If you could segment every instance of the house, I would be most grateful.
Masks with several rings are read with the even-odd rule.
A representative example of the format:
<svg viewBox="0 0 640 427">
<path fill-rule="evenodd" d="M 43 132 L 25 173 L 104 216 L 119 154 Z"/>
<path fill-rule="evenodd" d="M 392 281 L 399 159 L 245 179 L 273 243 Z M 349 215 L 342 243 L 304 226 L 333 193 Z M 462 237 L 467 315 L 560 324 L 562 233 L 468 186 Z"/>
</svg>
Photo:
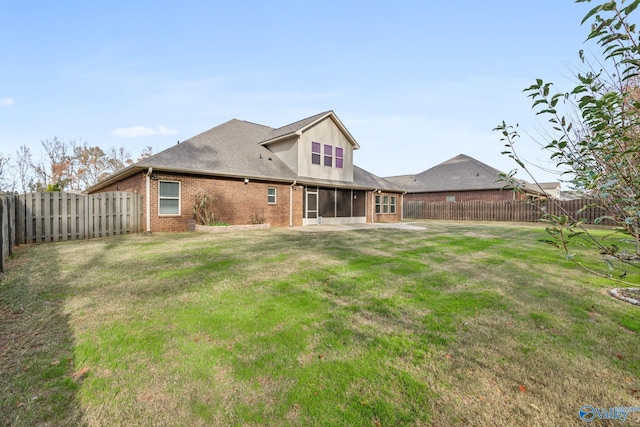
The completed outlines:
<svg viewBox="0 0 640 427">
<path fill-rule="evenodd" d="M 389 177 L 384 178 L 406 190 L 404 201 L 427 201 L 431 202 L 446 201 L 454 202 L 483 200 L 484 201 L 524 200 L 531 198 L 547 197 L 546 193 L 534 185 L 519 180 L 519 192 L 512 186 L 508 187 L 505 181 L 501 178 L 504 174 L 500 171 L 467 155 L 461 154 L 453 158 L 415 175 L 408 175 Z"/>
<path fill-rule="evenodd" d="M 537 184 L 542 191 L 546 193 L 548 197 L 558 200 L 562 198 L 561 183 L 559 182 L 542 182 Z"/>
<path fill-rule="evenodd" d="M 395 222 L 402 219 L 402 188 L 353 164 L 353 152 L 361 147 L 333 111 L 327 111 L 279 128 L 233 119 L 123 169 L 88 189 L 88 193 L 115 191 L 136 192 L 144 196 L 144 217 L 147 231 L 185 231 L 189 229 L 196 194 L 205 194 L 215 197 L 213 210 L 218 221 L 241 226 L 257 219 L 273 226 L 285 226 L 377 222 Z"/>
</svg>

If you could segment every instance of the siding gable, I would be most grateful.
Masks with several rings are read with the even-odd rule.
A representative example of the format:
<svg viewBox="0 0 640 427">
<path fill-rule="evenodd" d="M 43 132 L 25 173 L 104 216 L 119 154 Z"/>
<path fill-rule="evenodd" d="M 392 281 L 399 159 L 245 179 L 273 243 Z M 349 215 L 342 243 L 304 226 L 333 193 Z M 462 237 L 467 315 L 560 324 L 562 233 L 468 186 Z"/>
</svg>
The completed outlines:
<svg viewBox="0 0 640 427">
<path fill-rule="evenodd" d="M 297 174 L 302 177 L 306 177 L 347 182 L 353 182 L 353 155 L 354 147 L 350 140 L 335 123 L 331 117 L 327 117 L 314 125 L 306 129 L 300 136 L 297 143 L 298 147 L 297 151 L 298 155 L 297 162 Z M 312 164 L 312 141 L 321 144 L 321 158 L 320 165 Z M 331 146 L 332 152 L 332 166 L 324 166 L 325 145 Z M 343 152 L 343 168 L 336 168 L 336 147 L 342 148 Z"/>
</svg>

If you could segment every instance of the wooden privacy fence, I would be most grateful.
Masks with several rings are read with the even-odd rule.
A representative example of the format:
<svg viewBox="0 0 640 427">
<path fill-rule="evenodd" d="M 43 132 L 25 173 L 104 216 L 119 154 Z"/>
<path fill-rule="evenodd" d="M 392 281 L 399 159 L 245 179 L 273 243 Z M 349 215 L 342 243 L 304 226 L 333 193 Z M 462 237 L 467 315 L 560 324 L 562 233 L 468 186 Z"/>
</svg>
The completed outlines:
<svg viewBox="0 0 640 427">
<path fill-rule="evenodd" d="M 409 201 L 404 203 L 404 219 L 466 220 L 481 221 L 536 222 L 542 218 L 544 214 L 560 215 L 566 212 L 578 219 L 584 219 L 586 223 L 593 224 L 598 217 L 604 215 L 604 210 L 589 205 L 593 202 L 589 200 L 554 201 L 542 201 L 478 201 L 456 202 L 437 202 Z"/>
<path fill-rule="evenodd" d="M 4 271 L 4 264 L 7 257 L 12 254 L 15 243 L 15 196 L 11 195 L 4 195 L 0 197 L 0 272 Z"/>
<path fill-rule="evenodd" d="M 140 232 L 142 226 L 142 196 L 134 193 L 118 192 L 107 192 L 90 195 L 60 192 L 40 192 L 16 196 L 16 243 L 18 244 L 87 239 Z"/>
</svg>

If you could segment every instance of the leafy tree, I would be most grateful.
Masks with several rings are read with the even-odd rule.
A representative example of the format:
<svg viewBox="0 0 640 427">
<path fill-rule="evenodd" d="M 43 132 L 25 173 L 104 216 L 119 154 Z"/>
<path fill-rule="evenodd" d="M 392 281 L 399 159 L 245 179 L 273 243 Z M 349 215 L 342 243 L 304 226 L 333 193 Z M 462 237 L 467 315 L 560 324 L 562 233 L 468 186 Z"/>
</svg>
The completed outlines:
<svg viewBox="0 0 640 427">
<path fill-rule="evenodd" d="M 41 144 L 45 154 L 39 161 L 35 161 L 28 146 L 20 146 L 12 158 L 0 153 L 0 191 L 13 191 L 17 189 L 23 193 L 34 191 L 63 191 L 70 188 L 83 190 L 97 183 L 111 174 L 134 163 L 130 154 L 123 146 L 117 149 L 111 148 L 106 152 L 98 146 L 90 146 L 86 141 L 78 142 L 74 140 L 68 141 L 55 137 L 51 140 L 42 140 Z M 147 146 L 142 151 L 138 161 L 149 157 L 153 154 L 151 146 Z"/>
<path fill-rule="evenodd" d="M 73 165 L 74 163 L 72 178 L 76 188 L 87 188 L 96 183 L 108 173 L 109 167 L 106 155 L 100 147 L 96 146 L 90 147 L 86 142 L 81 145 L 74 145 L 73 150 Z"/>
<path fill-rule="evenodd" d="M 592 66 L 581 50 L 579 56 L 586 71 L 575 73 L 577 85 L 568 91 L 558 91 L 552 83 L 540 79 L 524 90 L 532 100 L 532 106 L 538 115 L 546 118 L 549 126 L 545 148 L 560 169 L 564 170 L 575 188 L 586 193 L 605 213 L 600 220 L 613 222 L 618 230 L 627 234 L 636 244 L 636 254 L 621 253 L 615 244 L 605 246 L 601 240 L 593 238 L 582 225 L 578 214 L 571 212 L 558 216 L 547 216 L 549 238 L 547 242 L 565 251 L 568 257 L 577 262 L 570 254 L 568 242 L 577 237 L 586 238 L 597 245 L 599 251 L 607 254 L 610 272 L 605 274 L 613 278 L 611 258 L 615 258 L 624 263 L 635 266 L 640 255 L 640 38 L 631 15 L 640 4 L 640 0 L 626 1 L 601 1 L 585 15 L 582 24 L 588 23 L 592 26 L 586 40 L 597 44 L 601 55 L 596 61 L 598 67 Z M 501 132 L 506 149 L 503 153 L 513 158 L 520 167 L 527 170 L 525 163 L 517 154 L 518 128 L 503 123 L 494 130 Z M 577 4 L 591 1 L 577 0 Z"/>
<path fill-rule="evenodd" d="M 46 159 L 35 165 L 35 172 L 37 177 L 36 186 L 39 190 L 46 189 L 50 186 L 63 190 L 69 186 L 73 181 L 73 169 L 72 152 L 75 142 L 69 143 L 56 137 L 51 140 L 42 140 L 41 144 L 45 151 Z"/>
</svg>

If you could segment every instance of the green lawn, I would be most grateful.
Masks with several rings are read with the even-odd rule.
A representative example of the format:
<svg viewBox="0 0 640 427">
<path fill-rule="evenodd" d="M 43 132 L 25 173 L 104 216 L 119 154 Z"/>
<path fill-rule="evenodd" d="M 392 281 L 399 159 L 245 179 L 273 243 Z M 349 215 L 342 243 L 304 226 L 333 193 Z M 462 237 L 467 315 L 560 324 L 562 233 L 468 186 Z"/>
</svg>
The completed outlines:
<svg viewBox="0 0 640 427">
<path fill-rule="evenodd" d="M 280 229 L 223 234 L 156 234 L 20 247 L 10 261 L 0 288 L 0 425 L 118 425 L 253 426 L 270 425 L 439 426 L 584 425 L 577 415 L 582 405 L 640 407 L 640 309 L 607 296 L 612 284 L 581 272 L 559 252 L 537 240 L 546 236 L 542 228 L 500 224 L 425 222 L 426 230 L 383 229 L 317 233 Z M 640 423 L 640 413 L 630 414 L 627 423 Z M 626 278 L 638 284 L 640 276 L 630 270 Z M 604 270 L 604 262 L 591 265 Z"/>
</svg>

